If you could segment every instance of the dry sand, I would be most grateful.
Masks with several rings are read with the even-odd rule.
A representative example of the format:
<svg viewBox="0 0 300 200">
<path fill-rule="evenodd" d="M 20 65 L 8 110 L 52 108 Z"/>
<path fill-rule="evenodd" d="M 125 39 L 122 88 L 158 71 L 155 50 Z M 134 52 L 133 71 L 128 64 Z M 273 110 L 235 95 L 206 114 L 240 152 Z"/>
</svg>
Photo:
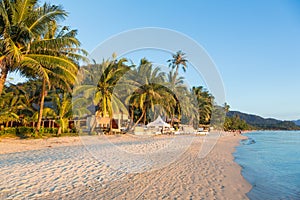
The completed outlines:
<svg viewBox="0 0 300 200">
<path fill-rule="evenodd" d="M 82 143 L 79 137 L 52 137 L 54 138 L 40 139 L 27 139 L 7 138 L 1 138 L 0 141 L 0 154 L 4 154 L 11 153 L 26 151 L 32 150 L 36 150 L 48 148 L 52 148 L 64 146 L 82 145 Z"/>
<path fill-rule="evenodd" d="M 247 199 L 245 194 L 252 188 L 241 175 L 241 168 L 233 160 L 232 154 L 243 136 L 230 134 L 223 134 L 209 154 L 203 158 L 199 157 L 205 137 L 183 136 L 174 137 L 170 136 L 162 136 L 147 138 L 136 138 L 128 136 L 118 136 L 100 137 L 96 136 L 53 138 L 45 140 L 28 140 L 2 139 L 0 143 L 0 175 L 1 179 L 0 186 L 0 199 L 234 199 Z"/>
</svg>

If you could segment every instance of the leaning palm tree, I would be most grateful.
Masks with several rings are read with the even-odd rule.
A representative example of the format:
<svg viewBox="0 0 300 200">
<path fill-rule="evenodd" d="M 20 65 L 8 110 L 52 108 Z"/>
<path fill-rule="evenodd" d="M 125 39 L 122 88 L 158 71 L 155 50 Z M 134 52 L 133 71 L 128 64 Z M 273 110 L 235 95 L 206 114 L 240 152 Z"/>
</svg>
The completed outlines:
<svg viewBox="0 0 300 200">
<path fill-rule="evenodd" d="M 132 93 L 128 96 L 127 101 L 130 105 L 135 105 L 136 109 L 140 110 L 140 115 L 132 128 L 133 130 L 137 125 L 143 119 L 145 125 L 147 118 L 147 112 L 150 108 L 153 112 L 156 104 L 160 104 L 160 105 L 165 106 L 170 105 L 165 102 L 171 102 L 171 97 L 173 97 L 170 92 L 165 86 L 165 73 L 161 72 L 159 67 L 155 67 L 153 70 L 153 64 L 145 59 L 142 59 L 139 66 L 131 71 L 126 78 L 132 86 Z"/>
<path fill-rule="evenodd" d="M 39 5 L 37 0 L 1 0 L 0 3 L 0 74 L 0 93 L 1 95 L 8 73 L 14 71 L 19 70 L 26 71 L 23 67 L 30 64 L 37 65 L 29 62 L 33 56 L 31 52 L 31 57 L 28 56 L 32 49 L 32 44 L 40 40 L 40 39 L 45 33 L 50 22 L 55 22 L 66 17 L 67 13 L 59 6 L 51 5 L 46 3 L 42 6 Z M 35 57 L 41 57 L 43 54 L 42 48 L 47 46 L 40 47 L 40 51 L 34 51 Z M 23 64 L 20 62 L 24 61 Z"/>
<path fill-rule="evenodd" d="M 176 53 L 172 55 L 172 59 L 167 60 L 168 64 L 169 62 L 169 67 L 172 67 L 172 69 L 176 69 L 175 73 L 177 76 L 180 66 L 182 66 L 182 68 L 184 71 L 185 72 L 187 67 L 187 63 L 189 61 L 187 60 L 184 52 L 180 51 L 176 52 Z"/>
<path fill-rule="evenodd" d="M 50 22 L 47 26 L 47 32 L 38 40 L 30 43 L 31 48 L 29 52 L 26 56 L 20 63 L 22 67 L 20 71 L 29 77 L 42 80 L 42 84 L 37 129 L 35 130 L 39 131 L 41 124 L 43 113 L 44 100 L 48 89 L 52 86 L 58 87 L 71 92 L 72 86 L 75 82 L 78 69 L 78 60 L 85 60 L 85 56 L 82 56 L 85 52 L 79 48 L 80 42 L 76 38 L 77 31 L 73 30 L 70 31 L 66 26 L 60 29 L 55 22 Z"/>
</svg>

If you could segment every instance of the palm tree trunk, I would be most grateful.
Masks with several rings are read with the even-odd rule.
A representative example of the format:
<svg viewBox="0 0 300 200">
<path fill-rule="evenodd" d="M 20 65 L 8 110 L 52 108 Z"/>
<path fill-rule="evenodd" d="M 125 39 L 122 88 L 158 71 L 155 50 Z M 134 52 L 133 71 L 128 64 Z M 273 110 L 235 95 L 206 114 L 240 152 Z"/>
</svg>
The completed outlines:
<svg viewBox="0 0 300 200">
<path fill-rule="evenodd" d="M 146 125 L 146 121 L 147 115 L 145 113 L 144 118 L 143 122 L 145 126 Z"/>
<path fill-rule="evenodd" d="M 1 95 L 3 90 L 6 79 L 7 78 L 8 70 L 6 67 L 2 66 L 0 66 L 0 68 L 2 71 L 1 70 L 0 81 L 0 95 Z M 0 65 L 3 65 L 3 60 L 2 63 Z"/>
<path fill-rule="evenodd" d="M 42 90 L 40 104 L 40 108 L 39 112 L 37 126 L 36 131 L 37 133 L 40 129 L 42 120 L 43 112 L 44 102 L 46 90 L 46 81 L 47 80 L 43 79 Z"/>
<path fill-rule="evenodd" d="M 175 74 L 175 79 L 177 77 L 179 69 L 179 66 L 177 64 Z"/>
<path fill-rule="evenodd" d="M 62 128 L 63 127 L 59 126 L 57 134 L 57 136 L 61 135 L 62 129 Z"/>
<path fill-rule="evenodd" d="M 194 118 L 193 116 L 189 122 L 189 125 L 193 125 L 194 123 Z M 199 127 L 199 123 L 198 121 L 198 125 Z"/>
<path fill-rule="evenodd" d="M 110 125 L 109 134 L 112 134 L 113 122 L 113 118 L 114 117 L 110 116 Z"/>
<path fill-rule="evenodd" d="M 134 122 L 134 108 L 132 108 L 131 113 L 131 118 L 130 127 Z"/>
<path fill-rule="evenodd" d="M 61 134 L 64 129 L 64 124 L 62 123 L 64 123 L 61 117 L 59 120 L 60 121 L 58 130 L 57 135 L 61 135 Z"/>
<path fill-rule="evenodd" d="M 171 127 L 173 127 L 174 123 L 174 114 L 172 112 L 171 119 Z"/>
<path fill-rule="evenodd" d="M 90 132 L 89 134 L 92 135 L 97 125 L 97 116 L 95 115 L 94 119 L 92 123 L 93 123 L 91 127 Z M 92 117 L 92 119 L 93 119 L 93 118 Z M 90 125 L 89 124 L 89 126 L 90 126 Z"/>
<path fill-rule="evenodd" d="M 146 109 L 144 110 L 143 110 L 142 114 L 138 120 L 137 121 L 132 128 L 133 131 L 134 129 L 143 118 L 144 114 L 146 113 Z"/>
</svg>

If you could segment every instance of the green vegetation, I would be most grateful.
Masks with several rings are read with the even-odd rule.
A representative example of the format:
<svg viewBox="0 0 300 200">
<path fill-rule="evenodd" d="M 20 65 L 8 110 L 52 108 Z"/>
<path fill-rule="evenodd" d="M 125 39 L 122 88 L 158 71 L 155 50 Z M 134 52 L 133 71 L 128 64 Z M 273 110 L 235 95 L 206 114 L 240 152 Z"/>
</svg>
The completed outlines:
<svg viewBox="0 0 300 200">
<path fill-rule="evenodd" d="M 46 138 L 50 137 L 67 136 L 78 136 L 78 133 L 74 130 L 58 135 L 58 128 L 41 128 L 38 135 L 35 134 L 35 128 L 31 127 L 19 127 L 13 128 L 9 127 L 11 128 L 4 128 L 0 130 L 0 137 L 18 137 L 23 139 L 30 138 Z"/>
<path fill-rule="evenodd" d="M 245 120 L 241 120 L 239 117 L 239 116 L 236 115 L 232 117 L 226 117 L 225 120 L 224 125 L 224 129 L 225 131 L 229 131 L 246 130 L 252 130 L 253 127 L 249 126 L 246 122 Z"/>
<path fill-rule="evenodd" d="M 146 124 L 161 114 L 175 127 L 179 123 L 190 125 L 196 128 L 213 126 L 218 129 L 233 130 L 243 130 L 256 128 L 269 129 L 299 129 L 294 123 L 270 120 L 266 120 L 260 123 L 260 119 L 250 116 L 229 114 L 229 104 L 216 105 L 214 98 L 203 86 L 195 86 L 189 89 L 184 82 L 184 77 L 179 75 L 179 68 L 185 72 L 188 66 L 188 61 L 184 52 L 178 50 L 167 62 L 171 70 L 167 74 L 144 57 L 138 64 L 131 63 L 125 58 L 117 59 L 115 55 L 110 59 L 105 60 L 101 63 L 88 64 L 80 67 L 79 62 L 89 63 L 86 57 L 87 53 L 80 47 L 80 43 L 77 37 L 77 31 L 65 26 L 61 26 L 60 22 L 67 17 L 67 13 L 62 7 L 45 3 L 41 6 L 37 0 L 19 0 L 15 1 L 9 0 L 0 0 L 0 116 L 0 136 L 15 135 L 24 138 L 28 137 L 57 136 L 64 134 L 72 134 L 76 133 L 75 119 L 83 119 L 93 115 L 102 118 L 108 117 L 110 121 L 109 131 L 112 131 L 114 113 L 126 114 L 131 119 L 127 129 L 134 129 L 139 123 Z M 17 71 L 28 79 L 26 83 L 14 85 L 6 81 L 8 73 Z M 91 132 L 96 126 L 96 119 L 94 119 Z M 224 118 L 227 112 L 229 117 Z"/>
<path fill-rule="evenodd" d="M 54 86 L 65 90 L 71 93 L 71 88 L 75 81 L 78 68 L 78 61 L 85 60 L 85 51 L 79 48 L 81 43 L 76 39 L 77 30 L 71 30 L 65 26 L 61 26 L 57 23 L 68 15 L 60 6 L 52 5 L 46 3 L 41 6 L 36 0 L 31 1 L 23 0 L 14 1 L 8 0 L 2 0 L 0 3 L 0 66 L 1 73 L 0 78 L 0 95 L 2 95 L 8 72 L 18 71 L 23 75 L 33 80 L 37 80 L 41 82 L 41 87 L 39 103 L 40 108 L 38 114 L 37 125 L 35 130 L 36 134 L 40 131 L 43 113 L 44 100 L 48 89 Z M 14 92 L 6 92 L 3 96 L 4 100 L 1 100 L 1 103 L 13 100 L 12 103 L 19 105 L 5 105 L 5 109 L 0 112 L 1 120 L 7 122 L 15 122 L 19 120 L 19 115 L 15 112 L 25 107 L 20 101 L 19 96 L 15 96 Z M 13 93 L 14 97 L 10 97 Z M 31 121 L 37 122 L 32 119 Z"/>
<path fill-rule="evenodd" d="M 144 58 L 140 62 L 137 66 L 132 63 L 128 65 L 127 59 L 122 58 L 118 60 L 114 58 L 111 60 L 106 60 L 99 64 L 93 64 L 81 67 L 82 76 L 80 77 L 81 81 L 79 86 L 75 86 L 74 92 L 75 96 L 73 98 L 82 97 L 90 102 L 89 107 L 94 107 L 96 116 L 103 117 L 109 117 L 112 122 L 113 113 L 124 113 L 128 115 L 131 120 L 130 129 L 134 129 L 139 123 L 146 124 L 160 115 L 164 116 L 169 119 L 171 124 L 174 125 L 174 119 L 178 120 L 182 123 L 193 125 L 196 129 L 201 122 L 199 112 L 205 116 L 204 124 L 208 125 L 210 121 L 210 117 L 214 106 L 213 96 L 201 86 L 190 89 L 184 84 L 184 78 L 179 76 L 172 68 L 168 74 L 161 71 L 159 67 L 155 67 L 151 62 Z"/>
<path fill-rule="evenodd" d="M 199 119 L 199 123 L 202 124 L 206 125 L 210 124 L 211 115 L 213 110 L 214 102 L 214 97 L 206 90 L 201 86 L 197 87 L 193 87 L 192 90 L 192 94 L 196 96 L 197 101 L 199 105 L 198 108 Z"/>
<path fill-rule="evenodd" d="M 266 119 L 259 116 L 248 114 L 236 111 L 231 111 L 227 113 L 227 117 L 232 119 L 233 118 L 240 119 L 240 121 L 243 121 L 248 124 L 248 128 L 250 129 L 259 130 L 300 130 L 300 126 L 297 126 L 294 122 L 290 121 L 283 121 L 270 118 L 268 118 Z"/>
<path fill-rule="evenodd" d="M 95 111 L 96 116 L 103 117 L 109 116 L 111 122 L 113 118 L 113 113 L 127 113 L 131 120 L 130 128 L 132 129 L 140 123 L 146 124 L 159 115 L 161 115 L 171 119 L 171 124 L 174 125 L 174 119 L 178 119 L 182 123 L 193 125 L 196 129 L 201 124 L 209 125 L 211 115 L 215 106 L 213 96 L 201 86 L 188 89 L 184 83 L 184 78 L 179 76 L 173 69 L 167 74 L 161 71 L 161 70 L 143 57 L 137 67 L 133 64 L 129 65 L 125 58 L 118 59 L 114 58 L 110 60 L 106 60 L 99 64 L 92 64 L 80 67 L 79 85 L 65 84 L 74 89 L 73 94 L 73 99 L 68 89 L 56 84 L 60 81 L 56 79 L 55 83 L 51 85 L 50 89 L 46 92 L 45 87 L 45 81 L 39 77 L 35 78 L 29 76 L 29 80 L 24 83 L 16 85 L 10 84 L 5 87 L 1 96 L 0 127 L 2 123 L 2 133 L 6 133 L 8 127 L 26 127 L 31 128 L 26 130 L 36 130 L 32 136 L 37 137 L 43 135 L 43 128 L 57 128 L 51 133 L 58 135 L 69 132 L 73 132 L 69 122 L 76 118 L 90 115 Z M 39 123 L 42 128 L 37 129 Z M 44 98 L 43 102 L 40 98 Z"/>
</svg>

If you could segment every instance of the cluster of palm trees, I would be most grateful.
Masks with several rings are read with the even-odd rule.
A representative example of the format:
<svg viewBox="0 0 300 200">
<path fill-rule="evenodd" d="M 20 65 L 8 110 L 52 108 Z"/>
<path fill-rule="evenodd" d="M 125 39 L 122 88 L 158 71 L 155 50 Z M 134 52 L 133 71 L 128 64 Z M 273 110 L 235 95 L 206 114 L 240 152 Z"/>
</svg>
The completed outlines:
<svg viewBox="0 0 300 200">
<path fill-rule="evenodd" d="M 9 126 L 9 122 L 18 122 L 25 126 L 32 123 L 38 133 L 42 125 L 42 118 L 52 117 L 56 119 L 56 123 L 59 124 L 59 132 L 67 131 L 68 120 L 94 114 L 100 117 L 110 116 L 111 121 L 115 112 L 129 113 L 132 129 L 140 123 L 146 124 L 156 116 L 162 115 L 171 120 L 172 126 L 175 119 L 196 126 L 200 124 L 209 124 L 214 107 L 214 97 L 201 86 L 189 89 L 184 82 L 184 78 L 179 75 L 179 69 L 186 70 L 188 62 L 184 53 L 180 51 L 172 55 L 169 61 L 170 70 L 167 74 L 144 58 L 137 66 L 131 63 L 125 58 L 105 60 L 99 64 L 90 64 L 79 68 L 79 62 L 84 61 L 88 62 L 86 52 L 80 48 L 80 42 L 76 37 L 77 31 L 58 24 L 67 17 L 67 13 L 62 7 L 45 3 L 41 6 L 37 0 L 0 0 L 0 122 Z M 8 73 L 17 71 L 23 76 L 28 78 L 27 83 L 15 85 L 11 84 L 5 86 Z M 50 104 L 45 106 L 45 102 Z"/>
<path fill-rule="evenodd" d="M 65 26 L 60 26 L 59 22 L 64 19 L 67 15 L 66 11 L 59 6 L 48 4 L 39 5 L 37 0 L 1 0 L 0 5 L 0 94 L 2 94 L 8 73 L 16 71 L 30 79 L 38 80 L 42 83 L 41 88 L 38 118 L 37 125 L 37 131 L 39 131 L 43 114 L 44 99 L 46 95 L 46 91 L 53 87 L 60 88 L 67 91 L 71 91 L 72 86 L 75 82 L 78 69 L 78 62 L 81 60 L 86 60 L 84 50 L 80 49 L 80 43 L 76 37 L 77 31 Z M 1 111 L 3 116 L 4 110 Z"/>
<path fill-rule="evenodd" d="M 92 102 L 92 105 L 84 105 L 90 108 L 94 106 L 95 116 L 108 117 L 113 120 L 113 113 L 126 113 L 130 116 L 132 129 L 140 123 L 145 124 L 154 119 L 159 115 L 169 119 L 173 126 L 174 120 L 191 125 L 196 127 L 200 124 L 209 124 L 211 115 L 214 105 L 214 98 L 209 92 L 202 87 L 194 87 L 191 89 L 184 83 L 184 77 L 180 76 L 178 72 L 181 66 L 185 70 L 187 66 L 187 61 L 183 52 L 179 51 L 174 54 L 172 59 L 168 60 L 170 64 L 171 70 L 167 73 L 162 71 L 159 67 L 155 67 L 152 63 L 145 58 L 141 59 L 139 65 L 131 64 L 126 58 L 108 60 L 104 61 L 100 64 L 89 65 L 81 68 L 80 73 L 81 82 L 74 88 L 73 99 L 84 99 L 88 102 Z M 73 110 L 82 109 L 82 107 L 78 107 Z"/>
<path fill-rule="evenodd" d="M 0 101 L 0 122 L 18 122 L 25 126 L 29 126 L 29 121 L 33 126 L 37 126 L 39 122 L 39 114 L 42 113 L 41 117 L 55 119 L 59 127 L 59 133 L 66 131 L 68 127 L 68 121 L 75 118 L 85 118 L 90 115 L 94 114 L 98 117 L 109 117 L 112 121 L 114 113 L 121 113 L 128 114 L 131 120 L 131 129 L 140 123 L 146 124 L 155 118 L 159 115 L 169 118 L 173 126 L 175 118 L 183 123 L 198 126 L 199 124 L 209 124 L 211 115 L 214 105 L 214 97 L 206 90 L 200 86 L 189 89 L 184 81 L 184 77 L 181 76 L 173 69 L 166 73 L 143 57 L 137 66 L 128 62 L 126 58 L 118 59 L 114 58 L 110 60 L 106 60 L 99 64 L 91 64 L 86 66 L 82 66 L 79 71 L 77 84 L 71 86 L 73 92 L 71 93 L 63 88 L 53 84 L 51 88 L 45 95 L 43 88 L 44 83 L 42 79 L 31 79 L 24 83 L 16 85 L 11 84 L 10 86 L 5 88 Z M 41 106 L 42 103 L 46 105 Z"/>
<path fill-rule="evenodd" d="M 0 124 L 5 124 L 5 127 L 12 127 L 17 124 L 18 126 L 33 127 L 37 127 L 39 119 L 40 109 L 40 101 L 42 94 L 41 88 L 43 84 L 41 80 L 30 80 L 25 83 L 20 83 L 16 85 L 11 84 L 9 87 L 6 87 L 1 96 L 0 101 Z M 70 93 L 65 92 L 60 89 L 52 89 L 46 94 L 45 101 L 46 101 L 42 107 L 42 117 L 45 119 L 50 120 L 50 118 L 53 122 L 51 126 L 53 128 L 55 123 L 59 126 L 58 130 L 58 134 L 59 134 L 67 130 L 68 126 L 68 120 L 73 118 L 72 105 L 77 103 L 71 101 Z"/>
</svg>

